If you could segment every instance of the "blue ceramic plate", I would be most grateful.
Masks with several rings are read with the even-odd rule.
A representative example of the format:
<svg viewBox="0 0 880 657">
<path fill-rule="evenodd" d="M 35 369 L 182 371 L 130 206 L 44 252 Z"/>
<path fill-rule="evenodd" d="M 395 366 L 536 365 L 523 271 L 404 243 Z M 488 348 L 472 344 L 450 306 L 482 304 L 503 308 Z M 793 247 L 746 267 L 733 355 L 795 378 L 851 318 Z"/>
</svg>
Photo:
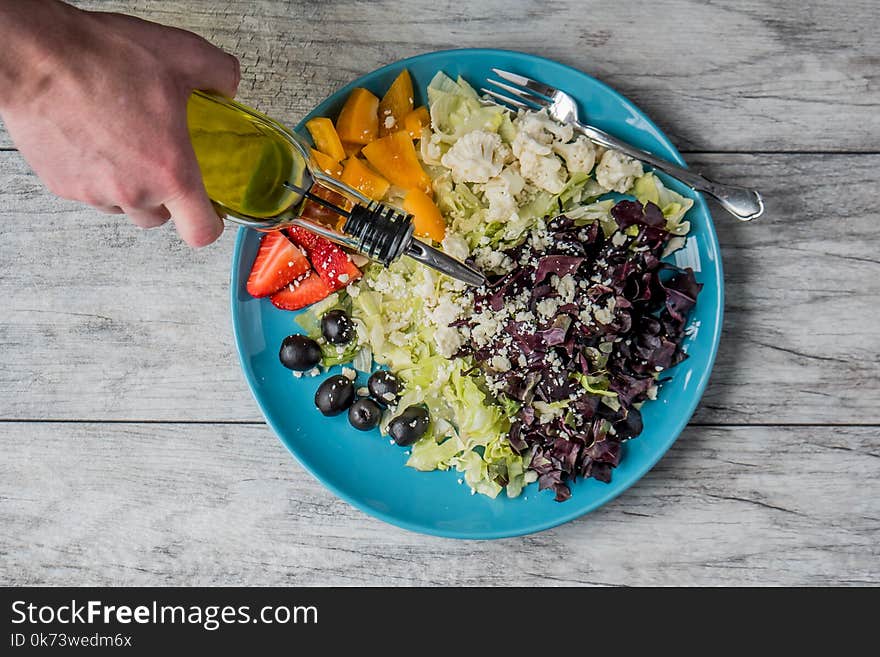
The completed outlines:
<svg viewBox="0 0 880 657">
<path fill-rule="evenodd" d="M 675 255 L 680 265 L 693 267 L 704 286 L 694 313 L 695 331 L 685 342 L 690 358 L 672 370 L 656 401 L 644 405 L 644 433 L 624 445 L 623 456 L 610 485 L 591 480 L 574 483 L 570 501 L 555 503 L 552 491 L 539 491 L 533 483 L 517 499 L 471 495 L 467 486 L 456 483 L 461 475 L 453 471 L 424 473 L 405 467 L 406 453 L 375 432 L 363 433 L 350 428 L 345 415 L 326 419 L 314 408 L 313 395 L 323 377 L 296 379 L 278 361 L 278 349 L 284 336 L 297 331 L 293 313 L 277 310 L 266 300 L 251 299 L 244 287 L 258 247 L 259 234 L 240 228 L 236 242 L 231 273 L 231 300 L 235 339 L 245 377 L 268 423 L 299 462 L 334 493 L 365 512 L 406 529 L 448 537 L 491 539 L 531 533 L 562 524 L 597 508 L 620 494 L 646 473 L 672 445 L 692 415 L 705 388 L 715 359 L 722 322 L 723 282 L 719 246 L 704 198 L 665 176 L 663 183 L 696 200 L 688 216 L 693 228 L 687 247 Z M 580 102 L 582 113 L 593 124 L 633 144 L 682 164 L 683 160 L 666 136 L 632 103 L 607 86 L 581 72 L 539 57 L 508 51 L 473 49 L 430 53 L 394 63 L 355 80 L 316 107 L 303 121 L 315 116 L 335 116 L 353 87 L 366 87 L 380 97 L 403 68 L 410 70 L 417 96 L 416 104 L 424 103 L 425 88 L 436 72 L 441 70 L 453 77 L 461 75 L 477 88 L 495 66 L 522 74 L 568 91 Z"/>
</svg>

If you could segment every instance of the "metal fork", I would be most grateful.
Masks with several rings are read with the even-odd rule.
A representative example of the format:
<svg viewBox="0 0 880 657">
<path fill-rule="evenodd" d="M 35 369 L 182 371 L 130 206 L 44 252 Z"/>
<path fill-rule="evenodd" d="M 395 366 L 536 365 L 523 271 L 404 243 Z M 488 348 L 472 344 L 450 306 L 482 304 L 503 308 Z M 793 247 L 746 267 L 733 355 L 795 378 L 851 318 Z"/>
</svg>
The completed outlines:
<svg viewBox="0 0 880 657">
<path fill-rule="evenodd" d="M 550 86 L 521 75 L 494 68 L 493 72 L 512 85 L 489 78 L 487 82 L 512 94 L 514 98 L 484 87 L 481 91 L 511 107 L 531 110 L 546 108 L 550 116 L 561 122 L 571 124 L 574 129 L 598 145 L 618 151 L 648 164 L 676 178 L 690 187 L 714 197 L 727 211 L 742 221 L 750 221 L 763 215 L 764 205 L 760 193 L 742 187 L 720 184 L 622 141 L 600 129 L 579 121 L 577 104 L 569 94 Z"/>
</svg>

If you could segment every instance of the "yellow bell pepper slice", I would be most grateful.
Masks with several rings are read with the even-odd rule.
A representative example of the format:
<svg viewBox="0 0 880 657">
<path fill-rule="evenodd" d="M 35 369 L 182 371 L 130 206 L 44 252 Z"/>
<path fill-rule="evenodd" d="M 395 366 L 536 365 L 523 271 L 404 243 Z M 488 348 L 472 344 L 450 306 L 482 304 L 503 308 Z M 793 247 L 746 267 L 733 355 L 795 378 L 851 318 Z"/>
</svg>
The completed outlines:
<svg viewBox="0 0 880 657">
<path fill-rule="evenodd" d="M 414 216 L 414 231 L 417 236 L 428 237 L 437 242 L 442 242 L 445 236 L 446 223 L 438 207 L 429 196 L 418 188 L 408 189 L 403 202 L 403 209 Z"/>
<path fill-rule="evenodd" d="M 345 159 L 349 158 L 354 157 L 360 154 L 361 149 L 363 145 L 362 144 L 358 144 L 346 142 L 343 142 L 343 148 L 345 152 Z"/>
<path fill-rule="evenodd" d="M 362 148 L 362 152 L 371 165 L 381 174 L 395 185 L 408 189 L 417 188 L 428 194 L 432 194 L 431 180 L 420 164 L 412 140 L 406 132 L 399 131 L 373 141 Z"/>
<path fill-rule="evenodd" d="M 425 106 L 421 106 L 409 112 L 404 118 L 403 123 L 403 128 L 409 135 L 413 139 L 417 139 L 421 138 L 422 129 L 430 126 L 430 115 L 428 110 Z"/>
<path fill-rule="evenodd" d="M 394 81 L 382 99 L 378 108 L 379 130 L 379 136 L 383 137 L 393 132 L 404 129 L 403 124 L 404 117 L 413 110 L 413 86 L 409 72 L 405 68 Z"/>
<path fill-rule="evenodd" d="M 313 160 L 320 170 L 335 178 L 339 178 L 343 172 L 343 168 L 339 161 L 320 151 L 313 148 L 310 151 Z"/>
<path fill-rule="evenodd" d="M 390 187 L 390 182 L 374 171 L 360 158 L 352 157 L 345 161 L 342 174 L 340 180 L 374 200 L 381 200 Z"/>
<path fill-rule="evenodd" d="M 345 158 L 345 152 L 340 138 L 330 119 L 323 117 L 318 117 L 310 120 L 306 123 L 306 127 L 311 135 L 316 149 L 338 162 Z"/>
<path fill-rule="evenodd" d="M 348 97 L 337 119 L 336 126 L 337 133 L 342 141 L 357 144 L 367 144 L 376 139 L 378 131 L 378 111 L 379 99 L 365 88 L 355 88 Z"/>
</svg>

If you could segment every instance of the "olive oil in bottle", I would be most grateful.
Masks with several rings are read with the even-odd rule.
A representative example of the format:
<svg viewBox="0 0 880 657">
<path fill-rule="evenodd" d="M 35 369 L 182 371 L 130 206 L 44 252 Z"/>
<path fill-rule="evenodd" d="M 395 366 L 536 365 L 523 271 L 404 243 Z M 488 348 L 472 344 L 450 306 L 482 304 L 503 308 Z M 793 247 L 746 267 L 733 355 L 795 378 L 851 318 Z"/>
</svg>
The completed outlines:
<svg viewBox="0 0 880 657">
<path fill-rule="evenodd" d="M 302 196 L 284 183 L 308 190 L 311 184 L 303 157 L 293 144 L 285 129 L 274 121 L 229 99 L 218 97 L 196 90 L 189 99 L 187 113 L 190 135 L 209 198 L 225 213 L 252 220 L 269 220 L 297 206 L 302 200 Z"/>
<path fill-rule="evenodd" d="M 295 135 L 273 120 L 232 100 L 195 90 L 188 100 L 187 115 L 189 132 L 208 196 L 220 213 L 245 226 L 262 230 L 271 230 L 296 225 L 387 265 L 404 254 L 429 266 L 474 285 L 484 285 L 485 279 L 481 273 L 422 242 L 413 238 L 412 215 L 385 204 L 372 201 L 359 192 L 318 170 L 308 168 L 308 146 Z"/>
</svg>

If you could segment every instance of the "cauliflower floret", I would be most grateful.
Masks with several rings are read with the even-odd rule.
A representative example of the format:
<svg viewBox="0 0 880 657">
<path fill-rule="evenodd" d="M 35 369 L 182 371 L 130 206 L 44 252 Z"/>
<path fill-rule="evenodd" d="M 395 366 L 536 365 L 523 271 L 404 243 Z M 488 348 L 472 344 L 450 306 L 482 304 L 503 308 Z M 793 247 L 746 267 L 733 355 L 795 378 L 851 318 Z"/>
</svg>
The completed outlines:
<svg viewBox="0 0 880 657">
<path fill-rule="evenodd" d="M 526 131 L 521 130 L 516 133 L 511 145 L 514 156 L 521 161 L 523 154 L 528 152 L 541 156 L 552 154 L 552 150 L 551 146 L 536 139 Z M 520 169 L 522 173 L 522 165 Z"/>
<path fill-rule="evenodd" d="M 583 136 L 579 136 L 576 141 L 570 143 L 556 144 L 553 147 L 554 152 L 563 158 L 570 173 L 581 172 L 586 173 L 590 173 L 596 161 L 596 147 L 590 140 Z"/>
<path fill-rule="evenodd" d="M 512 216 L 516 214 L 517 204 L 507 179 L 501 176 L 499 176 L 487 182 L 483 187 L 483 192 L 489 204 L 489 209 L 486 216 L 487 222 L 502 221 L 508 221 Z"/>
<path fill-rule="evenodd" d="M 602 156 L 595 173 L 597 182 L 605 189 L 621 193 L 625 193 L 633 184 L 636 178 L 643 175 L 643 169 L 640 162 L 613 150 L 608 150 Z"/>
<path fill-rule="evenodd" d="M 515 197 L 522 192 L 525 186 L 525 182 L 519 172 L 519 165 L 515 163 L 504 168 L 498 176 L 488 181 L 481 189 L 489 208 L 485 217 L 486 222 L 514 222 L 518 220 L 517 210 L 518 202 Z"/>
<path fill-rule="evenodd" d="M 506 181 L 510 193 L 515 196 L 521 193 L 525 185 L 525 182 L 520 174 L 518 164 L 515 163 L 504 168 L 499 175 L 500 178 Z"/>
<path fill-rule="evenodd" d="M 441 158 L 441 164 L 451 170 L 453 178 L 456 182 L 470 182 L 485 183 L 500 173 L 508 156 L 509 152 L 497 133 L 480 130 L 476 130 L 462 136 Z"/>
<path fill-rule="evenodd" d="M 565 183 L 565 172 L 562 166 L 562 162 L 553 154 L 551 145 L 552 137 L 544 128 L 545 122 L 533 118 L 535 113 L 520 114 L 520 129 L 517 133 L 511 145 L 514 154 L 519 161 L 519 166 L 522 177 L 531 182 L 537 187 L 553 194 L 560 193 Z"/>
<path fill-rule="evenodd" d="M 533 139 L 546 145 L 556 142 L 564 143 L 570 141 L 574 135 L 572 125 L 560 123 L 550 118 L 544 109 L 537 112 L 530 111 L 520 112 L 514 124 L 520 132 L 524 132 Z"/>
<path fill-rule="evenodd" d="M 550 146 L 540 143 L 524 132 L 518 132 L 512 144 L 513 151 L 519 161 L 522 176 L 540 188 L 553 194 L 560 193 L 565 183 L 565 173 L 562 167 L 562 163 L 552 152 Z"/>
</svg>

